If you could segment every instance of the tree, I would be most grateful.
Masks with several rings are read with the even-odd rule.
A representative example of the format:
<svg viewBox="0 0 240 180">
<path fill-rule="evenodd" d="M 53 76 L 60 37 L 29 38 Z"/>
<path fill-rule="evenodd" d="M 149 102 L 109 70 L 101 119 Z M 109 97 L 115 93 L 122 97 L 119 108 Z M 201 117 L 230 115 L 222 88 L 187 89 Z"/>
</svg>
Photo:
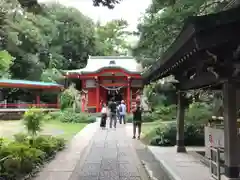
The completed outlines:
<svg viewBox="0 0 240 180">
<path fill-rule="evenodd" d="M 140 39 L 137 45 L 133 50 L 133 54 L 138 57 L 142 61 L 145 66 L 149 66 L 153 63 L 152 59 L 158 59 L 167 49 L 175 39 L 180 32 L 184 23 L 184 20 L 191 16 L 197 15 L 201 15 L 221 10 L 223 6 L 227 4 L 229 0 L 222 1 L 220 0 L 215 1 L 213 0 L 199 0 L 195 1 L 187 0 L 180 0 L 175 2 L 171 0 L 154 0 L 146 11 L 141 23 L 138 26 L 139 33 L 140 35 Z"/>
<path fill-rule="evenodd" d="M 123 0 L 93 0 L 93 4 L 94 6 L 98 6 L 102 5 L 108 7 L 109 9 L 113 9 L 117 3 L 118 4 Z"/>
<path fill-rule="evenodd" d="M 109 22 L 108 22 L 104 25 L 100 25 L 100 23 L 97 24 L 96 31 L 96 38 L 98 43 L 100 43 L 96 46 L 99 47 L 98 52 L 99 52 L 98 55 L 108 56 L 111 55 L 127 55 L 129 47 L 128 43 L 126 41 L 126 37 L 128 34 L 126 31 L 126 29 L 128 25 L 127 21 L 123 20 L 113 20 Z"/>
<path fill-rule="evenodd" d="M 40 5 L 37 0 L 18 0 L 18 1 L 21 5 L 22 7 L 27 9 L 28 11 L 33 12 L 38 12 L 38 13 L 42 11 L 43 8 Z M 94 6 L 98 6 L 102 5 L 108 7 L 109 9 L 113 9 L 115 6 L 115 5 L 120 3 L 122 1 L 120 0 L 92 0 Z"/>
<path fill-rule="evenodd" d="M 5 50 L 1 51 L 0 52 L 0 76 L 3 77 L 9 77 L 9 69 L 13 62 L 13 59 L 11 55 Z"/>
<path fill-rule="evenodd" d="M 54 23 L 57 30 L 57 34 L 51 35 L 51 39 L 49 43 L 49 52 L 52 56 L 53 60 L 58 58 L 58 61 L 53 63 L 59 63 L 56 68 L 67 69 L 72 69 L 81 68 L 85 66 L 89 55 L 94 55 L 96 46 L 95 31 L 94 32 L 95 26 L 92 20 L 84 15 L 76 9 L 72 8 L 67 8 L 58 4 L 53 4 L 45 7 L 45 17 L 51 20 L 52 23 Z"/>
</svg>

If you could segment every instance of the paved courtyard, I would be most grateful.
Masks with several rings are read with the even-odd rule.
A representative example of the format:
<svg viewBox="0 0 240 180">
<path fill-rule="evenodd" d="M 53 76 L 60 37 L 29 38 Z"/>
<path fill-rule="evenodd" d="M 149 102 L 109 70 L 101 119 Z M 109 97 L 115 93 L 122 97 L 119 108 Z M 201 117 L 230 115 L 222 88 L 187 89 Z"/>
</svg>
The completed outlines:
<svg viewBox="0 0 240 180">
<path fill-rule="evenodd" d="M 93 137 L 93 139 L 85 153 L 86 153 L 84 159 L 81 159 L 81 164 L 76 168 L 76 172 L 74 177 L 70 178 L 72 180 L 148 180 L 148 179 L 142 166 L 132 145 L 132 141 L 131 137 L 126 131 L 125 125 L 118 125 L 116 129 L 109 129 L 105 130 L 99 129 Z"/>
</svg>

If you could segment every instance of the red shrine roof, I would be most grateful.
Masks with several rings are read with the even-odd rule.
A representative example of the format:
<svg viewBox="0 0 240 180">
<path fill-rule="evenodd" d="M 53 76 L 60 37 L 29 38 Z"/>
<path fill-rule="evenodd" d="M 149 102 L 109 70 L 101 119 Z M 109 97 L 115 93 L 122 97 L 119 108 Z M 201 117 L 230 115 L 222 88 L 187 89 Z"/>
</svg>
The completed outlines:
<svg viewBox="0 0 240 180">
<path fill-rule="evenodd" d="M 104 69 L 122 69 L 129 73 L 135 73 L 140 74 L 142 71 L 143 70 L 141 64 L 138 63 L 133 57 L 129 56 L 89 56 L 86 67 L 81 69 L 72 70 L 64 71 L 68 74 L 81 74 L 94 73 L 99 72 Z"/>
</svg>

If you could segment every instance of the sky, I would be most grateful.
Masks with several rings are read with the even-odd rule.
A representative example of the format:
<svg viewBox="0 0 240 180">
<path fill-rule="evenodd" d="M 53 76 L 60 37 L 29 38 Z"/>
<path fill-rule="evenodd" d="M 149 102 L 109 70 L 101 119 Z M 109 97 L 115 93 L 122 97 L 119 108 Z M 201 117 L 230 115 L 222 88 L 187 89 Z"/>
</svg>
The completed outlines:
<svg viewBox="0 0 240 180">
<path fill-rule="evenodd" d="M 40 2 L 45 2 L 43 3 L 52 2 L 57 2 L 66 6 L 69 6 L 74 7 L 81 11 L 84 15 L 88 16 L 94 20 L 94 22 L 99 21 L 104 24 L 109 21 L 113 20 L 114 19 L 123 19 L 128 21 L 129 25 L 128 29 L 131 30 L 136 30 L 139 18 L 140 18 L 150 4 L 152 0 L 124 0 L 119 4 L 112 10 L 109 9 L 105 7 L 94 7 L 92 3 L 92 0 L 37 0 Z"/>
</svg>

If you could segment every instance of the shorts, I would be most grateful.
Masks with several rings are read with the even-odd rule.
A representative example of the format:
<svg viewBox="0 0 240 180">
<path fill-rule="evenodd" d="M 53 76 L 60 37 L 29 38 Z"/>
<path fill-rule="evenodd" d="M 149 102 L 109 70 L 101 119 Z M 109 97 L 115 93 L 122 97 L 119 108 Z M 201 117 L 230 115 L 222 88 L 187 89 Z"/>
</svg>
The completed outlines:
<svg viewBox="0 0 240 180">
<path fill-rule="evenodd" d="M 133 123 L 133 127 L 136 128 L 141 128 L 142 122 L 138 122 L 134 121 Z"/>
</svg>

